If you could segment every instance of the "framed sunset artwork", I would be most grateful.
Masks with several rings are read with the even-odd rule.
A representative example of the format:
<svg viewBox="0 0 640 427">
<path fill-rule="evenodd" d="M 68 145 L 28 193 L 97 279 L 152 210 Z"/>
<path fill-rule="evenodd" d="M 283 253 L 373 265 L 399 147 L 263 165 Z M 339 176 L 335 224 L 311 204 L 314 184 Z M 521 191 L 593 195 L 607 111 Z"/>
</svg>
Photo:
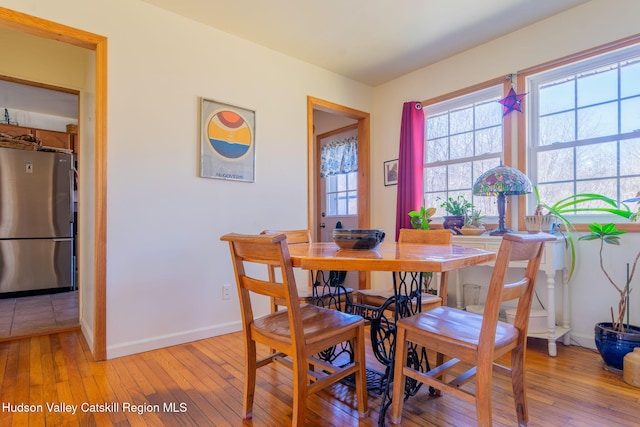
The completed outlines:
<svg viewBox="0 0 640 427">
<path fill-rule="evenodd" d="M 255 182 L 255 111 L 208 99 L 201 97 L 201 152 L 200 177 L 237 181 Z"/>
</svg>

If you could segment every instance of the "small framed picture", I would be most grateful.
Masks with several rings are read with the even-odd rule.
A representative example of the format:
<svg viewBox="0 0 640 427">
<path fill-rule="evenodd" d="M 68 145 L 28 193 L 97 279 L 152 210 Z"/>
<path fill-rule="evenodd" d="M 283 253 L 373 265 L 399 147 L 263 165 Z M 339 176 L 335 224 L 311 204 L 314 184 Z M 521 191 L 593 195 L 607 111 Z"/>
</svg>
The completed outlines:
<svg viewBox="0 0 640 427">
<path fill-rule="evenodd" d="M 384 164 L 384 186 L 398 185 L 398 158 L 393 160 L 385 161 Z"/>
</svg>

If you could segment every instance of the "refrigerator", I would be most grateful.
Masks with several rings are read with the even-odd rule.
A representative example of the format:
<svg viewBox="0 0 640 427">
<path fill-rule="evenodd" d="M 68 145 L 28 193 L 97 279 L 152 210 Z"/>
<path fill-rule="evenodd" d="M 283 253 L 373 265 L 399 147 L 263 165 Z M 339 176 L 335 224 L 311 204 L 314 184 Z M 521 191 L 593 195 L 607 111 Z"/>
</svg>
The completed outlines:
<svg viewBox="0 0 640 427">
<path fill-rule="evenodd" d="M 73 193 L 74 177 L 73 158 L 71 154 L 40 151 L 34 151 L 0 147 L 0 295 L 17 292 L 67 288 L 74 289 L 73 237 Z"/>
</svg>

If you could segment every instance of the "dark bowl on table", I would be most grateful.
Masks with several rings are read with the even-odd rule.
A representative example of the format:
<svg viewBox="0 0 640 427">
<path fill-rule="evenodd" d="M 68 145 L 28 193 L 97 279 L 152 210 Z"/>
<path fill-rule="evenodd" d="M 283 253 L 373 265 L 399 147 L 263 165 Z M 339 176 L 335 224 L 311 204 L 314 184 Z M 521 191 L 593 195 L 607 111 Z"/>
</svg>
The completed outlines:
<svg viewBox="0 0 640 427">
<path fill-rule="evenodd" d="M 335 229 L 332 233 L 333 241 L 342 249 L 356 249 L 369 250 L 374 249 L 384 240 L 385 234 L 384 230 L 380 229 Z"/>
</svg>

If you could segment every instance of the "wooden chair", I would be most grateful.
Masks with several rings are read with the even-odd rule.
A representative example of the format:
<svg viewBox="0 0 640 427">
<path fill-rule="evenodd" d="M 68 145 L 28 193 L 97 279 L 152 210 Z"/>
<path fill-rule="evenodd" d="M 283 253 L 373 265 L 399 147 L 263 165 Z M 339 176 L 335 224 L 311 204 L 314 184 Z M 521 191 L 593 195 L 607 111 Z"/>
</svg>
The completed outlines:
<svg viewBox="0 0 640 427">
<path fill-rule="evenodd" d="M 268 235 L 285 234 L 287 237 L 287 244 L 289 245 L 304 244 L 311 243 L 312 239 L 310 231 L 305 229 L 299 230 L 265 230 L 260 233 L 263 235 Z M 313 292 L 312 287 L 307 286 L 303 287 L 301 285 L 298 289 L 298 295 L 300 303 L 313 303 Z M 284 306 L 284 302 L 275 298 L 271 298 L 271 311 L 273 312 L 277 311 L 279 306 Z M 353 291 L 353 288 L 345 288 L 345 292 L 350 295 Z M 272 266 L 269 271 L 275 275 L 275 270 Z M 321 306 L 327 306 L 330 304 L 323 305 L 322 303 Z"/>
<path fill-rule="evenodd" d="M 311 232 L 306 229 L 301 229 L 299 230 L 264 230 L 259 234 L 264 235 L 273 235 L 284 234 L 287 238 L 287 244 L 290 245 L 311 243 L 312 241 Z M 309 286 L 302 288 L 302 287 L 298 289 L 298 294 L 300 302 L 310 303 L 312 296 L 312 290 Z M 284 301 L 271 297 L 271 311 L 273 312 L 278 311 L 278 306 L 285 306 Z M 275 275 L 275 270 L 272 265 L 269 269 L 271 274 Z M 274 277 L 270 277 L 270 280 L 274 280 Z"/>
<path fill-rule="evenodd" d="M 432 244 L 445 245 L 450 244 L 452 235 L 451 231 L 446 229 L 430 230 L 400 229 L 398 243 L 405 243 Z M 381 307 L 388 299 L 394 295 L 394 288 L 388 288 L 386 289 L 369 289 L 357 291 L 357 302 L 363 304 L 375 307 Z M 437 296 L 423 291 L 421 298 L 422 311 L 426 311 L 442 305 L 446 305 L 447 293 L 448 292 L 446 280 L 443 280 L 437 291 Z M 405 273 L 394 272 L 394 279 L 398 284 L 400 281 L 400 275 Z M 393 306 L 388 307 L 393 308 Z"/>
<path fill-rule="evenodd" d="M 252 415 L 257 369 L 275 361 L 281 362 L 293 369 L 293 403 L 292 426 L 303 426 L 308 395 L 326 387 L 350 375 L 355 374 L 356 395 L 360 414 L 365 415 L 367 411 L 366 370 L 364 340 L 364 321 L 362 317 L 299 302 L 293 270 L 285 234 L 252 236 L 236 234 L 226 234 L 220 239 L 229 243 L 239 295 L 245 344 L 245 356 L 243 404 L 243 419 L 251 419 Z M 342 366 L 334 366 L 314 356 L 323 351 L 346 341 L 350 341 L 353 352 L 352 360 Z M 251 298 L 251 292 L 283 300 L 286 309 L 255 319 Z M 278 351 L 262 359 L 257 359 L 257 342 Z M 269 272 L 271 267 L 280 268 L 283 277 L 277 282 Z M 257 265 L 264 265 L 267 271 L 260 272 Z M 252 265 L 250 269 L 245 269 L 246 262 Z"/>
<path fill-rule="evenodd" d="M 533 293 L 545 241 L 555 240 L 553 236 L 544 233 L 534 234 L 505 234 L 498 252 L 490 283 L 483 316 L 444 306 L 398 321 L 391 419 L 394 424 L 400 424 L 406 377 L 412 378 L 434 388 L 476 405 L 477 422 L 479 426 L 492 426 L 492 370 L 508 375 L 511 379 L 518 421 L 520 425 L 527 425 L 528 415 L 525 392 L 525 375 L 524 368 L 528 322 Z M 405 365 L 415 346 L 423 346 L 452 358 L 445 363 L 439 360 L 436 367 L 427 372 L 420 372 Z M 505 278 L 508 266 L 511 260 L 529 260 L 522 279 L 516 282 L 505 284 Z M 514 324 L 508 324 L 498 320 L 501 302 L 518 299 Z M 511 350 L 511 368 L 496 364 L 495 360 Z M 474 366 L 465 372 L 449 371 L 460 363 Z M 475 392 L 466 390 L 461 387 L 475 376 Z"/>
</svg>

